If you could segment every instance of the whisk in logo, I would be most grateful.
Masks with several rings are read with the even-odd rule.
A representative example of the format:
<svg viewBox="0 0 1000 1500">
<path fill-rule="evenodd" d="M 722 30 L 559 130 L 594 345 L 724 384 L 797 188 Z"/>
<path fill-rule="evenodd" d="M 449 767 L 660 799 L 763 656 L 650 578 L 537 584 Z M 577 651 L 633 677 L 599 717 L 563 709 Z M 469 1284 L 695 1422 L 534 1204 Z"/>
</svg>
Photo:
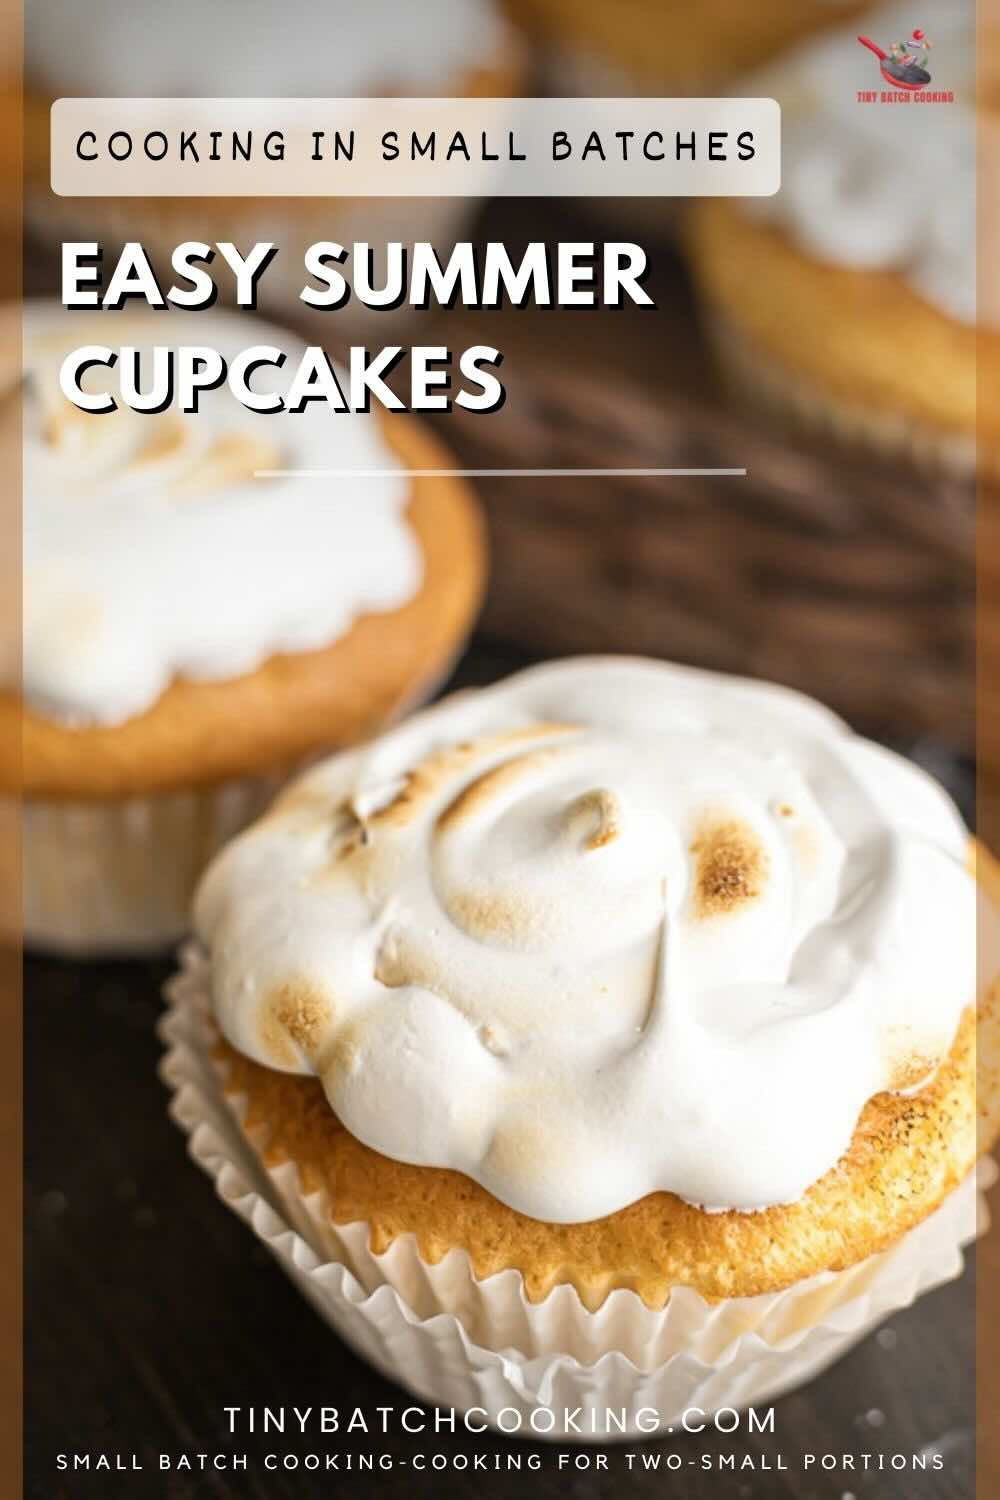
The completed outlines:
<svg viewBox="0 0 1000 1500">
<path fill-rule="evenodd" d="M 915 27 L 907 40 L 890 42 L 885 49 L 867 36 L 860 35 L 857 40 L 877 58 L 882 79 L 887 87 L 880 89 L 858 89 L 857 94 L 858 103 L 954 103 L 954 93 L 950 90 L 930 90 L 931 75 L 928 64 L 933 43 L 921 27 Z"/>
</svg>

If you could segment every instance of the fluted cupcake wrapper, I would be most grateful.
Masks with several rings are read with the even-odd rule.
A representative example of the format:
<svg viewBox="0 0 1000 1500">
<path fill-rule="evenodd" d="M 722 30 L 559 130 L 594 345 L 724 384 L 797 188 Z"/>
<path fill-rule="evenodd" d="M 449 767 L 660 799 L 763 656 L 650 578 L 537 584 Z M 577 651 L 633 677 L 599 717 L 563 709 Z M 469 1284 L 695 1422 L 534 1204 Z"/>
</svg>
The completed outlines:
<svg viewBox="0 0 1000 1500">
<path fill-rule="evenodd" d="M 168 947 L 188 930 L 191 897 L 199 875 L 218 848 L 263 811 L 291 772 L 233 778 L 206 786 L 108 801 L 71 801 L 25 798 L 22 807 L 22 925 L 26 945 L 75 956 L 139 953 Z"/>
<path fill-rule="evenodd" d="M 26 797 L 18 803 L 0 800 L 0 810 L 20 814 L 22 831 L 20 854 L 21 900 L 0 901 L 0 939 L 45 951 L 80 958 L 165 952 L 190 930 L 192 898 L 199 878 L 216 852 L 266 810 L 279 791 L 323 755 L 316 751 L 269 772 L 228 778 L 219 782 L 153 794 L 106 800 L 54 800 Z M 386 727 L 432 698 L 453 669 L 450 658 L 432 677 L 418 684 L 389 716 Z M 16 921 L 18 930 L 3 930 Z"/>
<path fill-rule="evenodd" d="M 848 448 L 866 450 L 887 460 L 903 459 L 915 466 L 961 479 L 1000 476 L 1000 454 L 977 442 L 976 432 L 951 431 L 929 425 L 902 409 L 896 411 L 874 407 L 827 389 L 769 356 L 722 314 L 714 313 L 706 322 L 716 359 L 734 394 L 751 407 L 764 408 L 803 431 L 820 434 Z"/>
<path fill-rule="evenodd" d="M 597 1312 L 586 1310 L 573 1286 L 560 1286 L 539 1303 L 529 1303 L 515 1270 L 477 1280 L 464 1252 L 455 1249 L 435 1266 L 421 1258 L 412 1235 L 398 1238 L 384 1254 L 371 1253 L 366 1224 L 335 1225 L 320 1194 L 302 1195 L 293 1165 L 266 1171 L 241 1125 L 242 1100 L 226 1096 L 212 1051 L 213 1035 L 203 961 L 193 949 L 167 991 L 168 1009 L 160 1030 L 168 1050 L 161 1071 L 173 1094 L 171 1113 L 188 1135 L 191 1157 L 211 1176 L 223 1201 L 246 1221 L 324 1318 L 357 1352 L 424 1401 L 465 1411 L 481 1409 L 490 1425 L 559 1438 L 601 1440 L 623 1434 L 602 1425 L 605 1411 L 627 1411 L 625 1434 L 650 1436 L 636 1414 L 651 1409 L 661 1430 L 678 1424 L 686 1410 L 755 1406 L 815 1376 L 889 1315 L 961 1273 L 963 1248 L 987 1222 L 983 1191 L 996 1175 L 986 1163 L 929 1218 L 891 1249 L 845 1272 L 821 1274 L 780 1293 L 710 1304 L 689 1288 L 677 1288 L 664 1310 L 650 1310 L 633 1291 L 614 1290 Z M 600 1419 L 597 1431 L 585 1432 L 567 1414 L 580 1408 L 583 1424 Z"/>
</svg>

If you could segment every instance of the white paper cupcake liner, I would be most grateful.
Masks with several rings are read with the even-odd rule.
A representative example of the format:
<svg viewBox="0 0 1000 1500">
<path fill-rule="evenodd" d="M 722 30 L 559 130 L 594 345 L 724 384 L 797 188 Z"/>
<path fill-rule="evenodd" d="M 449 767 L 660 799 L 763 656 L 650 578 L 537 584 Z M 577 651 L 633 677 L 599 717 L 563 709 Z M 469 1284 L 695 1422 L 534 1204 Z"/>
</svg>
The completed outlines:
<svg viewBox="0 0 1000 1500">
<path fill-rule="evenodd" d="M 559 1287 L 539 1304 L 527 1301 L 519 1273 L 510 1270 L 478 1281 L 464 1252 L 455 1250 L 436 1266 L 421 1259 L 412 1236 L 401 1237 L 381 1256 L 370 1252 L 366 1224 L 333 1225 L 324 1213 L 321 1195 L 301 1196 L 292 1166 L 266 1172 L 240 1127 L 240 1099 L 227 1100 L 210 1050 L 213 1036 L 203 962 L 193 949 L 167 991 L 169 1008 L 160 1028 L 168 1049 L 161 1072 L 173 1092 L 172 1114 L 189 1136 L 189 1153 L 214 1180 L 221 1199 L 244 1218 L 319 1312 L 354 1349 L 426 1402 L 466 1411 L 480 1409 L 492 1427 L 573 1440 L 650 1435 L 636 1415 L 651 1409 L 660 1431 L 680 1423 L 685 1411 L 754 1406 L 814 1377 L 888 1316 L 961 1273 L 964 1247 L 987 1223 L 983 1192 L 996 1175 L 988 1161 L 930 1217 L 891 1249 L 841 1273 L 824 1273 L 778 1294 L 709 1304 L 689 1288 L 678 1288 L 663 1311 L 651 1310 L 631 1291 L 614 1291 L 597 1312 L 587 1311 L 573 1287 Z M 625 1411 L 625 1433 L 607 1429 L 604 1413 Z"/>
<path fill-rule="evenodd" d="M 167 947 L 188 930 L 191 897 L 199 875 L 216 850 L 263 811 L 288 775 L 276 774 L 236 778 L 203 787 L 111 801 L 69 801 L 25 799 L 22 805 L 22 920 L 25 945 L 79 957 L 147 952 Z"/>
<path fill-rule="evenodd" d="M 746 405 L 766 410 L 805 431 L 817 434 L 850 447 L 867 450 L 887 460 L 902 458 L 918 467 L 963 478 L 1000 474 L 1000 456 L 977 442 L 976 432 L 950 431 L 924 423 L 904 412 L 872 407 L 830 391 L 768 356 L 720 313 L 707 318 L 707 327 L 717 362 L 734 395 Z"/>
<path fill-rule="evenodd" d="M 21 802 L 21 902 L 3 902 L 0 937 L 30 948 L 76 958 L 137 955 L 167 950 L 189 932 L 192 897 L 200 876 L 217 850 L 263 813 L 280 789 L 323 755 L 317 751 L 269 773 L 230 778 L 220 782 L 158 794 L 103 801 L 48 800 L 25 797 Z M 410 691 L 386 720 L 392 724 L 434 696 L 452 671 L 455 651 L 437 671 Z M 18 805 L 0 797 L 0 810 L 18 814 Z M 3 924 L 19 920 L 21 930 L 4 933 Z"/>
</svg>

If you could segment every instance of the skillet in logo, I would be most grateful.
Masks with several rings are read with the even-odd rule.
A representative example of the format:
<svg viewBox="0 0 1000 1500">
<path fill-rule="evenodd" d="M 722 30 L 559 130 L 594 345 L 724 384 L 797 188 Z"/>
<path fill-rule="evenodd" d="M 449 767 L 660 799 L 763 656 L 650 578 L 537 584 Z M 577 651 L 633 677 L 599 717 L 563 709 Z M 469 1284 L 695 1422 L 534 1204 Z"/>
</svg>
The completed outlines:
<svg viewBox="0 0 1000 1500">
<path fill-rule="evenodd" d="M 932 44 L 921 28 L 915 28 L 909 41 L 892 43 L 887 53 L 867 36 L 859 36 L 858 41 L 872 52 L 879 60 L 881 75 L 893 88 L 914 91 L 922 90 L 931 80 L 931 75 L 926 66 Z"/>
</svg>

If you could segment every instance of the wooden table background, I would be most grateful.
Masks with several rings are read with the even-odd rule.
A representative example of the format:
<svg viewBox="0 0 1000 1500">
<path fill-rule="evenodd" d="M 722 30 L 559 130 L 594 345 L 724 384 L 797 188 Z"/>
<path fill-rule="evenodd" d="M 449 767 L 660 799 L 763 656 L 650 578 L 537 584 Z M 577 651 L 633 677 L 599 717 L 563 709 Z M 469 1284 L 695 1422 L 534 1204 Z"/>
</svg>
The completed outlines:
<svg viewBox="0 0 1000 1500">
<path fill-rule="evenodd" d="M 629 1451 L 682 1455 L 682 1474 L 625 1469 L 622 1449 L 607 1448 L 607 1472 L 558 1472 L 553 1448 L 488 1437 L 355 1436 L 339 1440 L 225 1436 L 223 1406 L 361 1406 L 367 1411 L 408 1398 L 354 1357 L 317 1317 L 187 1158 L 183 1137 L 166 1115 L 166 1091 L 155 1074 L 160 1051 L 154 1030 L 169 962 L 78 965 L 33 957 L 25 965 L 26 1186 L 26 1494 L 33 1500 L 76 1500 L 79 1496 L 268 1497 L 354 1494 L 388 1500 L 418 1494 L 589 1499 L 627 1495 L 699 1500 L 971 1500 L 975 1492 L 975 1335 L 973 1270 L 893 1320 L 819 1380 L 777 1403 L 775 1435 L 702 1436 L 627 1447 Z M 646 323 L 625 313 L 615 320 L 613 344 L 594 350 L 592 319 L 566 319 L 568 359 L 600 359 L 613 381 L 641 358 L 647 379 L 704 390 L 712 379 L 679 272 L 671 315 L 678 337 L 649 344 Z M 342 1452 L 381 1451 L 393 1457 L 392 1470 L 356 1475 L 265 1474 L 258 1462 L 269 1451 L 323 1451 L 328 1445 Z M 937 1445 L 944 1457 L 942 1473 L 802 1473 L 803 1452 L 917 1454 Z M 538 1454 L 543 1464 L 538 1473 L 453 1473 L 421 1478 L 409 1465 L 415 1452 Z M 457 670 L 455 684 L 490 681 L 529 659 L 507 642 L 479 635 Z M 248 1472 L 185 1477 L 158 1473 L 157 1453 L 248 1452 Z M 971 817 L 974 767 L 943 743 L 901 743 L 945 779 Z M 65 1475 L 56 1471 L 56 1454 L 84 1451 L 136 1454 L 141 1472 Z M 702 1451 L 787 1459 L 788 1470 L 724 1475 L 696 1468 Z M 35 292 L 54 285 L 51 261 L 35 256 L 27 280 Z"/>
</svg>

